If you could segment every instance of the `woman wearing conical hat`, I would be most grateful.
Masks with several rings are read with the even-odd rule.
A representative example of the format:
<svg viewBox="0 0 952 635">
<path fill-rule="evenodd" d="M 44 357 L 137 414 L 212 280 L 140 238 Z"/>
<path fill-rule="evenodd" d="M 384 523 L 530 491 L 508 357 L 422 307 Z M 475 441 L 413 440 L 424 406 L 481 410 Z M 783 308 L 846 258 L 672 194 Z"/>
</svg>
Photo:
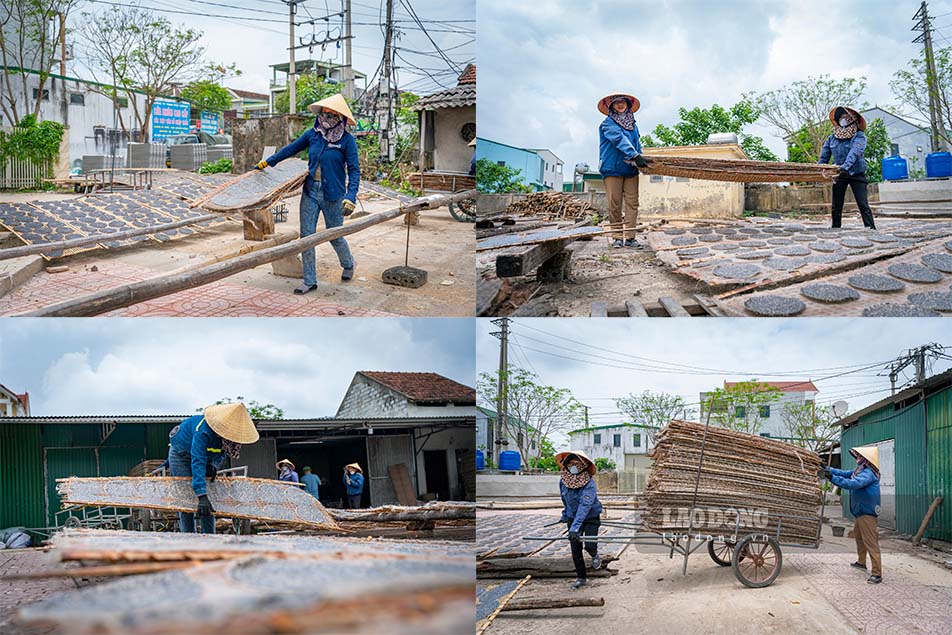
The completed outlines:
<svg viewBox="0 0 952 635">
<path fill-rule="evenodd" d="M 257 164 L 256 169 L 264 169 L 303 151 L 308 150 L 308 175 L 305 181 L 300 206 L 300 233 L 302 237 L 315 233 L 319 214 L 323 214 L 327 229 L 343 225 L 343 218 L 354 212 L 360 179 L 359 155 L 355 138 L 347 130 L 348 125 L 357 125 L 344 96 L 337 94 L 309 105 L 308 109 L 316 115 L 315 123 L 296 140 Z M 311 248 L 302 253 L 304 282 L 294 290 L 294 294 L 304 294 L 317 289 L 315 250 Z M 346 282 L 354 277 L 355 262 L 345 238 L 341 237 L 330 241 L 336 252 L 342 271 L 341 280 Z"/>
<path fill-rule="evenodd" d="M 364 484 L 364 477 L 361 468 L 357 462 L 345 465 L 343 478 L 348 504 L 348 508 L 355 509 L 361 508 L 362 504 L 362 495 Z"/>
<path fill-rule="evenodd" d="M 866 168 L 864 153 L 867 141 L 865 133 L 867 125 L 862 115 L 852 108 L 837 106 L 830 111 L 829 117 L 835 129 L 824 143 L 819 160 L 819 164 L 827 164 L 831 160 L 840 167 L 840 171 L 833 184 L 832 199 L 832 228 L 841 228 L 843 207 L 847 188 L 851 188 L 865 228 L 875 229 L 875 222 L 868 202 Z"/>
<path fill-rule="evenodd" d="M 207 496 L 206 476 L 214 482 L 219 467 L 227 456 L 234 460 L 238 458 L 241 445 L 257 442 L 259 435 L 244 403 L 230 403 L 210 406 L 204 409 L 203 413 L 186 419 L 179 425 L 178 432 L 171 438 L 168 459 L 171 476 L 191 477 L 193 491 L 198 498 L 198 511 L 203 533 L 215 533 L 214 510 Z M 180 531 L 190 533 L 195 531 L 194 514 L 184 512 L 179 514 Z"/>
<path fill-rule="evenodd" d="M 638 211 L 638 168 L 648 167 L 648 163 L 643 156 L 639 131 L 633 114 L 640 108 L 640 101 L 630 94 L 616 93 L 603 97 L 597 104 L 598 110 L 606 116 L 599 128 L 599 144 L 600 172 L 604 181 L 609 212 L 614 237 L 613 248 L 635 247 L 634 232 Z"/>
<path fill-rule="evenodd" d="M 576 580 L 570 585 L 574 591 L 587 583 L 587 574 L 583 554 L 583 549 L 591 555 L 593 569 L 601 569 L 601 561 L 597 551 L 597 542 L 585 540 L 584 547 L 580 538 L 584 536 L 598 536 L 602 506 L 597 496 L 597 488 L 594 476 L 597 471 L 595 464 L 583 451 L 566 451 L 556 454 L 555 459 L 561 470 L 560 490 L 563 506 L 561 521 L 567 524 L 573 562 L 576 572 Z"/>
<path fill-rule="evenodd" d="M 853 471 L 827 467 L 821 470 L 821 476 L 829 479 L 833 485 L 850 491 L 850 512 L 855 518 L 854 531 L 858 560 L 850 565 L 866 572 L 866 557 L 868 552 L 872 564 L 871 573 L 867 581 L 871 584 L 882 583 L 882 572 L 881 553 L 878 540 L 877 520 L 880 509 L 880 479 L 878 449 L 874 446 L 863 446 L 850 449 L 850 454 L 856 459 L 857 465 Z"/>
</svg>

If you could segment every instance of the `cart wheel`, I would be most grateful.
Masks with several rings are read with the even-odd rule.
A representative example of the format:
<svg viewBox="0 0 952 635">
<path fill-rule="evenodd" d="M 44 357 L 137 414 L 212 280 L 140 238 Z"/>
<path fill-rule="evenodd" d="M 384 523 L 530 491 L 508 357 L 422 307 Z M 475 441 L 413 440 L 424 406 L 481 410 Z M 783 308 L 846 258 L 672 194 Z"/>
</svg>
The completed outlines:
<svg viewBox="0 0 952 635">
<path fill-rule="evenodd" d="M 452 217 L 459 222 L 475 222 L 476 220 L 474 207 L 475 207 L 474 201 L 460 201 L 462 202 L 452 203 L 449 204 L 449 210 Z"/>
<path fill-rule="evenodd" d="M 762 588 L 772 584 L 780 572 L 782 565 L 782 556 L 779 544 L 771 537 L 760 535 L 749 535 L 741 540 L 735 547 L 732 556 L 732 567 L 736 578 L 744 585 L 753 588 Z"/>
<path fill-rule="evenodd" d="M 79 528 L 83 526 L 79 518 L 71 515 L 66 520 L 63 527 L 72 528 Z"/>
<path fill-rule="evenodd" d="M 708 549 L 710 557 L 717 564 L 726 567 L 731 566 L 735 543 L 731 542 L 724 542 L 708 541 Z M 743 555 L 739 558 L 743 560 Z"/>
</svg>

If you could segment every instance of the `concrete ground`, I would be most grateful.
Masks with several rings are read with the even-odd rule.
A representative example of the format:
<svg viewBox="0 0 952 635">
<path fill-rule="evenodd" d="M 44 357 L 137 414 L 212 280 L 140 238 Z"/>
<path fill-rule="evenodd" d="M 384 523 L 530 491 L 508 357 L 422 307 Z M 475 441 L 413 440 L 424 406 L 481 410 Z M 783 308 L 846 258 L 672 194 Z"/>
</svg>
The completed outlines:
<svg viewBox="0 0 952 635">
<path fill-rule="evenodd" d="M 581 591 L 570 591 L 568 579 L 532 579 L 516 596 L 519 600 L 535 598 L 603 597 L 604 607 L 535 611 L 502 612 L 492 624 L 486 635 L 539 635 L 557 632 L 583 632 L 587 635 L 622 634 L 636 632 L 684 634 L 717 633 L 736 635 L 751 633 L 871 633 L 889 635 L 900 633 L 952 633 L 952 572 L 941 564 L 950 556 L 931 549 L 915 548 L 907 541 L 881 530 L 881 547 L 883 551 L 884 584 L 868 585 L 867 575 L 848 566 L 856 558 L 853 538 L 835 538 L 826 524 L 819 550 L 783 548 L 783 569 L 773 585 L 758 590 L 741 586 L 729 567 L 716 566 L 703 547 L 689 559 L 687 575 L 681 575 L 682 557 L 669 558 L 666 550 L 657 547 L 629 546 L 611 568 L 619 570 L 617 577 L 593 579 Z M 492 513 L 480 511 L 480 519 Z M 851 527 L 849 521 L 833 520 Z"/>
<path fill-rule="evenodd" d="M 357 263 L 356 277 L 348 283 L 341 282 L 337 258 L 329 243 L 316 248 L 319 289 L 300 298 L 290 293 L 302 280 L 274 275 L 270 263 L 238 274 L 217 283 L 167 296 L 116 313 L 120 315 L 172 315 L 179 316 L 386 315 L 460 317 L 473 316 L 475 307 L 474 244 L 472 224 L 455 221 L 446 208 L 422 212 L 419 224 L 411 227 L 409 264 L 428 271 L 428 283 L 416 290 L 382 283 L 381 273 L 389 267 L 404 264 L 407 234 L 406 226 L 399 218 L 346 237 Z M 97 249 L 58 259 L 52 263 L 70 265 L 70 272 L 53 274 L 43 272 L 0 299 L 0 314 L 17 313 L 198 264 L 225 254 L 231 254 L 253 243 L 243 240 L 241 222 L 231 222 L 203 230 L 199 235 L 176 240 L 114 250 Z M 299 196 L 285 201 L 289 208 L 288 222 L 276 224 L 276 233 L 297 235 Z M 373 213 L 395 207 L 395 202 L 381 198 L 360 198 L 357 212 Z M 75 198 L 73 194 L 50 193 L 2 194 L 2 201 Z M 211 288 L 219 290 L 208 303 Z"/>
</svg>

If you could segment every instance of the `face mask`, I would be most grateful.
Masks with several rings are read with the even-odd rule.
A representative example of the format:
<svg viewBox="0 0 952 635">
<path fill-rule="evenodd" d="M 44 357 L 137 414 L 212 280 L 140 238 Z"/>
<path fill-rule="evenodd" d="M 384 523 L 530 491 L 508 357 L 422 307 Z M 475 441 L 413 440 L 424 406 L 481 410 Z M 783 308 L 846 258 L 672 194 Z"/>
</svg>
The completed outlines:
<svg viewBox="0 0 952 635">
<path fill-rule="evenodd" d="M 840 117 L 839 122 L 840 127 L 845 127 L 849 124 L 849 120 L 845 117 Z"/>
<path fill-rule="evenodd" d="M 571 474 L 576 475 L 580 473 L 580 470 L 578 466 L 573 466 L 568 467 L 568 470 Z"/>
</svg>

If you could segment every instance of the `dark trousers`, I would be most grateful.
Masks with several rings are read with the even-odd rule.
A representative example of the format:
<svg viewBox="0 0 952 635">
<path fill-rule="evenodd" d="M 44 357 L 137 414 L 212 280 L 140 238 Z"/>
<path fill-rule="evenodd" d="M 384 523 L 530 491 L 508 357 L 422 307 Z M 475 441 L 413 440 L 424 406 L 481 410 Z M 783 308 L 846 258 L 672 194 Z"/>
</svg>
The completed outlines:
<svg viewBox="0 0 952 635">
<path fill-rule="evenodd" d="M 348 503 L 348 508 L 353 509 L 359 509 L 361 506 L 361 502 L 362 494 L 357 494 L 355 495 L 347 495 Z"/>
<path fill-rule="evenodd" d="M 865 172 L 854 175 L 842 175 L 836 178 L 832 187 L 832 228 L 841 228 L 844 202 L 847 188 L 851 188 L 865 227 L 875 229 L 875 225 L 872 212 L 868 202 L 867 188 L 868 183 Z"/>
<path fill-rule="evenodd" d="M 583 555 L 583 549 L 589 553 L 593 558 L 597 553 L 597 542 L 570 541 L 571 551 L 577 578 L 583 579 L 587 578 L 586 566 Z M 597 536 L 600 528 L 600 520 L 597 518 L 586 520 L 581 526 L 579 532 L 579 536 Z M 566 525 L 571 529 L 571 521 Z"/>
</svg>

